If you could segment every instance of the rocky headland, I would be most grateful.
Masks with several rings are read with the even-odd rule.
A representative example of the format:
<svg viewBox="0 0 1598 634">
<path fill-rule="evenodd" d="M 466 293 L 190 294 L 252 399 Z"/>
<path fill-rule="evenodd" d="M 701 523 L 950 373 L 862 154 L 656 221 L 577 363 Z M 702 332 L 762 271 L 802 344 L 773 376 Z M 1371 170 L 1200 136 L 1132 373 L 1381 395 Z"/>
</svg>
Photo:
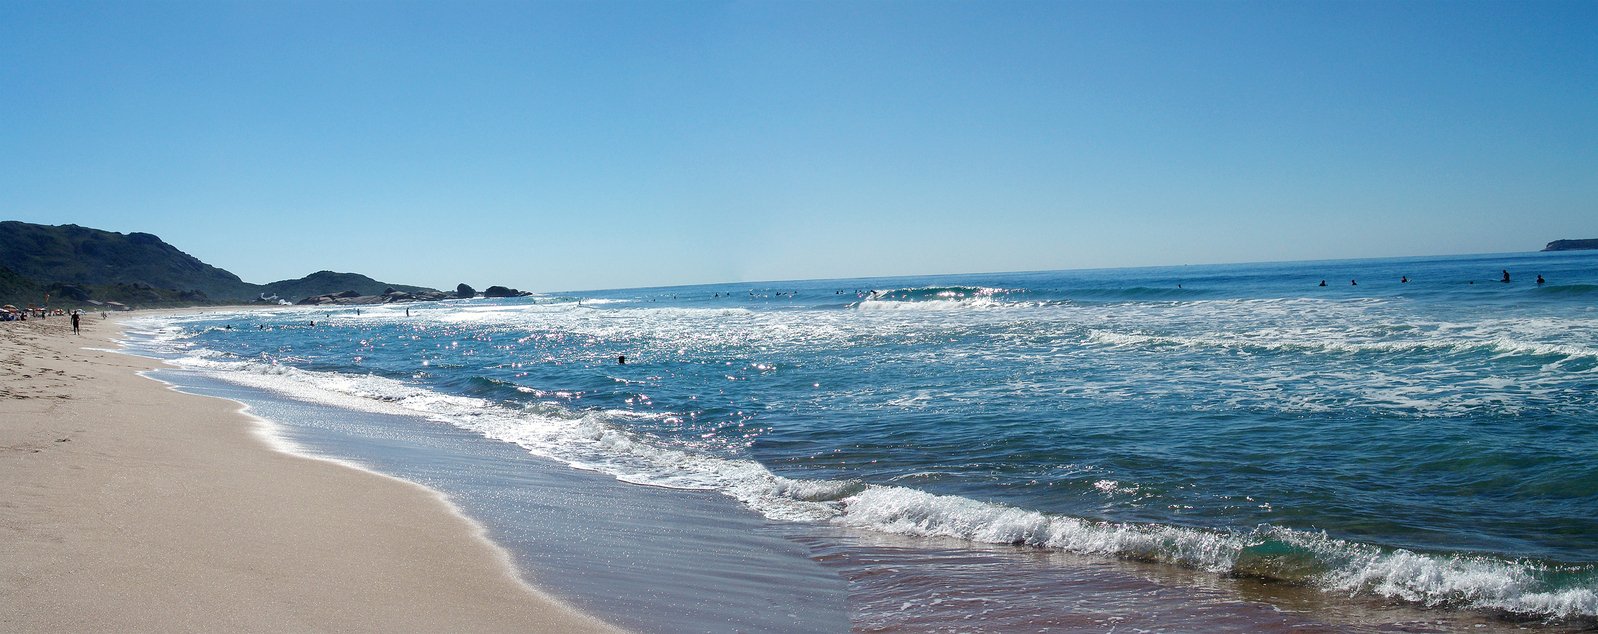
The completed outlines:
<svg viewBox="0 0 1598 634">
<path fill-rule="evenodd" d="M 1585 250 L 1598 249 L 1598 239 L 1563 239 L 1550 242 L 1542 251 L 1547 252 L 1555 251 L 1578 250 Z"/>
</svg>

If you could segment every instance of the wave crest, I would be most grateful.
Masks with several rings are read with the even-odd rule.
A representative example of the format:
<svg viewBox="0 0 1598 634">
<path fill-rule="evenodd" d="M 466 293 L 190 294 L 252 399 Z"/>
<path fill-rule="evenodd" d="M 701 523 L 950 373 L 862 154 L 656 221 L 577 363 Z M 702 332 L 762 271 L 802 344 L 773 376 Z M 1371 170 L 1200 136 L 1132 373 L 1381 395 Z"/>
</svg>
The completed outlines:
<svg viewBox="0 0 1598 634">
<path fill-rule="evenodd" d="M 894 289 L 883 291 L 873 291 L 853 306 L 860 310 L 908 310 L 915 309 L 928 310 L 970 308 L 991 308 L 1022 305 L 1007 299 L 1009 295 L 1021 293 L 1025 291 L 973 286 L 937 286 Z"/>
</svg>

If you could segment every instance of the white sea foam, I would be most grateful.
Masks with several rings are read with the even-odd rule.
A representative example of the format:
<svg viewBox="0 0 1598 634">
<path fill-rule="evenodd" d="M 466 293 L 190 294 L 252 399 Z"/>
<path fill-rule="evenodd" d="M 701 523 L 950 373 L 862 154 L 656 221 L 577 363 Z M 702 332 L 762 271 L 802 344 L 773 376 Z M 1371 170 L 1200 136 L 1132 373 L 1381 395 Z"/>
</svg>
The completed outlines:
<svg viewBox="0 0 1598 634">
<path fill-rule="evenodd" d="M 1027 306 L 1019 303 L 998 301 L 991 298 L 978 297 L 975 298 L 926 300 L 920 301 L 907 301 L 866 299 L 856 304 L 857 310 L 868 311 L 939 311 L 985 309 L 1021 308 Z"/>
<path fill-rule="evenodd" d="M 1539 577 L 1548 570 L 1545 565 L 1527 562 L 1511 562 L 1483 557 L 1424 555 L 1405 550 L 1389 551 L 1322 538 L 1318 545 L 1320 550 L 1333 550 L 1332 555 L 1352 558 L 1351 562 L 1331 570 L 1321 576 L 1321 584 L 1330 590 L 1372 594 L 1434 606 L 1445 605 L 1502 610 L 1519 613 L 1568 618 L 1598 616 L 1598 589 L 1587 587 L 1544 589 L 1545 582 Z"/>
<path fill-rule="evenodd" d="M 1275 540 L 1309 553 L 1326 568 L 1313 579 L 1326 590 L 1381 596 L 1424 604 L 1482 608 L 1557 617 L 1598 616 L 1598 596 L 1592 588 L 1544 588 L 1537 564 L 1476 557 L 1441 556 L 1385 549 L 1282 528 L 1233 533 L 1163 525 L 1105 522 L 1055 515 L 898 486 L 867 485 L 856 481 L 798 479 L 776 475 L 755 461 L 714 456 L 687 448 L 676 448 L 611 423 L 616 418 L 637 416 L 629 411 L 573 412 L 551 404 L 536 404 L 517 411 L 472 397 L 446 395 L 384 377 L 307 371 L 271 363 L 222 359 L 216 354 L 194 354 L 178 360 L 183 367 L 212 372 L 224 379 L 297 398 L 361 410 L 423 416 L 519 445 L 529 452 L 635 484 L 722 492 L 774 520 L 829 521 L 857 528 L 904 535 L 950 537 L 983 543 L 1006 544 L 1166 563 L 1221 573 L 1234 572 L 1240 555 L 1251 546 Z M 1104 479 L 1100 488 L 1119 493 L 1129 488 Z"/>
<path fill-rule="evenodd" d="M 1544 564 L 1479 557 L 1427 555 L 1401 549 L 1389 550 L 1327 537 L 1323 534 L 1268 527 L 1243 534 L 1158 525 L 1096 522 L 985 503 L 957 496 L 940 496 L 908 488 L 871 486 L 844 500 L 844 512 L 834 521 L 851 526 L 906 535 L 950 537 L 983 543 L 1024 545 L 1083 554 L 1111 556 L 1167 563 L 1221 573 L 1238 572 L 1239 557 L 1249 548 L 1271 541 L 1288 544 L 1313 557 L 1323 570 L 1308 580 L 1327 590 L 1380 596 L 1425 604 L 1500 610 L 1549 617 L 1598 617 L 1598 590 L 1588 587 L 1548 589 L 1539 574 L 1546 571 Z"/>
<path fill-rule="evenodd" d="M 868 301 L 857 311 L 750 311 L 740 308 L 632 307 L 604 312 L 570 305 L 487 304 L 441 313 L 419 327 L 471 325 L 478 334 L 547 332 L 556 318 L 555 336 L 602 341 L 646 342 L 656 351 L 734 348 L 741 354 L 813 344 L 846 348 L 859 338 L 896 343 L 957 336 L 966 329 L 988 329 L 1003 346 L 943 347 L 934 353 L 913 346 L 901 355 L 929 368 L 953 358 L 971 362 L 1026 360 L 1018 369 L 1053 363 L 1086 365 L 1110 356 L 1128 371 L 1090 377 L 1006 379 L 999 384 L 1017 393 L 1059 392 L 1104 401 L 1144 399 L 1200 389 L 1212 391 L 1194 407 L 1322 412 L 1358 405 L 1443 413 L 1491 404 L 1512 411 L 1515 403 L 1548 388 L 1531 381 L 1512 382 L 1462 366 L 1478 357 L 1507 356 L 1555 366 L 1598 357 L 1581 336 L 1542 344 L 1547 329 L 1560 326 L 1598 332 L 1597 321 L 1386 324 L 1381 301 L 1230 300 L 1176 304 L 1119 304 L 1110 309 L 1057 304 L 1022 313 L 966 309 L 999 302 L 991 297 L 939 297 L 937 290 L 916 301 Z M 184 355 L 183 365 L 255 387 L 343 407 L 425 417 L 518 445 L 538 455 L 640 484 L 721 492 L 774 519 L 834 522 L 873 531 L 943 537 L 1163 562 L 1224 573 L 1239 572 L 1239 559 L 1264 542 L 1286 543 L 1320 563 L 1311 582 L 1333 591 L 1389 597 L 1431 605 L 1471 606 L 1550 616 L 1598 616 L 1594 588 L 1548 585 L 1537 563 L 1442 556 L 1378 548 L 1283 528 L 1237 533 L 1171 526 L 1091 521 L 895 486 L 785 477 L 732 453 L 632 431 L 631 419 L 671 415 L 620 410 L 575 411 L 554 403 L 535 403 L 519 409 L 476 398 L 448 395 L 384 377 L 305 371 L 259 359 L 240 359 L 193 347 L 193 333 L 169 321 L 152 323 L 138 335 L 159 339 L 167 354 Z M 1451 377 L 1440 395 L 1433 384 L 1359 364 L 1338 365 L 1338 355 L 1420 355 L 1409 367 Z M 947 392 L 925 389 L 886 393 L 880 402 L 900 408 L 926 408 L 951 398 Z M 1207 376 L 1169 362 L 1182 354 L 1209 359 Z M 882 310 L 945 310 L 937 319 L 905 319 Z M 1136 486 L 1099 478 L 1099 490 L 1111 496 Z M 1164 381 L 1139 381 L 1144 368 L 1158 370 Z M 732 368 L 784 366 L 738 360 Z M 925 472 L 895 479 L 906 484 L 934 474 Z"/>
<path fill-rule="evenodd" d="M 1160 345 L 1193 348 L 1253 348 L 1272 351 L 1298 351 L 1332 353 L 1399 353 L 1421 351 L 1434 351 L 1448 353 L 1489 353 L 1501 356 L 1560 356 L 1568 358 L 1598 359 L 1598 349 L 1575 345 L 1523 341 L 1504 336 L 1479 339 L 1457 337 L 1386 341 L 1362 341 L 1343 339 L 1329 339 L 1322 336 L 1289 336 L 1278 333 L 1213 334 L 1206 336 L 1178 336 L 1120 332 L 1092 329 L 1087 339 L 1090 343 L 1113 346 Z"/>
</svg>

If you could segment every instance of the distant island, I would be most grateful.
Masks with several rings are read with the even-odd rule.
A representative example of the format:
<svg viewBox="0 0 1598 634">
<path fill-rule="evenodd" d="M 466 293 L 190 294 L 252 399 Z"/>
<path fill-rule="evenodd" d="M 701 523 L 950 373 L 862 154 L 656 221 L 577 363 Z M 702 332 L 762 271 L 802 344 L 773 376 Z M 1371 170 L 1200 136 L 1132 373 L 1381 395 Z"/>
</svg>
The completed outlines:
<svg viewBox="0 0 1598 634">
<path fill-rule="evenodd" d="M 425 287 L 386 283 L 359 274 L 320 271 L 298 279 L 259 284 L 242 281 L 237 275 L 203 262 L 148 233 L 119 233 L 71 225 L 52 226 L 14 221 L 0 221 L 0 304 L 119 310 L 140 307 L 262 303 L 363 304 L 437 300 L 477 295 L 466 284 L 453 293 Z M 484 296 L 513 297 L 527 293 L 493 285 Z"/>
<path fill-rule="evenodd" d="M 1566 239 L 1561 239 L 1548 243 L 1542 251 L 1547 252 L 1553 251 L 1582 250 L 1598 249 L 1598 239 L 1578 239 L 1574 240 Z"/>
</svg>

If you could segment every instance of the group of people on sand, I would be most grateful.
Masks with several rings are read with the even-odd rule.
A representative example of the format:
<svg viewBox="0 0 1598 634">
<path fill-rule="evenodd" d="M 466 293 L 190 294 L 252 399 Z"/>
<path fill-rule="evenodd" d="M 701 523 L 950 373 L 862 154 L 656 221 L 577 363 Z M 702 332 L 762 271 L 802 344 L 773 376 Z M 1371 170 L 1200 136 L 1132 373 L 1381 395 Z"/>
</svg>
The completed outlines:
<svg viewBox="0 0 1598 634">
<path fill-rule="evenodd" d="M 41 309 L 31 308 L 24 310 L 8 305 L 0 310 L 0 321 L 27 321 L 30 313 L 36 318 L 45 319 L 52 315 L 57 316 L 70 315 L 71 322 L 74 334 L 79 334 L 82 310 L 74 310 L 69 313 L 60 309 Z"/>
<path fill-rule="evenodd" d="M 1511 283 L 1511 274 L 1506 270 L 1502 270 L 1501 283 Z M 1540 274 L 1536 276 L 1535 283 L 1540 286 L 1546 283 L 1545 278 Z M 1401 276 L 1399 282 L 1406 285 L 1410 281 L 1407 276 Z M 1320 288 L 1328 286 L 1327 281 L 1323 279 L 1319 283 Z M 1357 279 L 1350 279 L 1350 286 L 1358 286 Z M 1475 284 L 1472 280 L 1469 284 Z"/>
<path fill-rule="evenodd" d="M 58 309 L 54 310 L 42 309 L 29 309 L 40 319 L 45 319 L 52 315 L 60 316 L 64 315 L 69 317 L 73 335 L 81 335 L 81 325 L 84 314 L 82 310 L 73 310 L 69 312 Z M 27 321 L 29 311 L 15 309 L 9 305 L 0 310 L 0 321 Z M 102 312 L 102 318 L 106 318 L 106 314 Z"/>
</svg>

